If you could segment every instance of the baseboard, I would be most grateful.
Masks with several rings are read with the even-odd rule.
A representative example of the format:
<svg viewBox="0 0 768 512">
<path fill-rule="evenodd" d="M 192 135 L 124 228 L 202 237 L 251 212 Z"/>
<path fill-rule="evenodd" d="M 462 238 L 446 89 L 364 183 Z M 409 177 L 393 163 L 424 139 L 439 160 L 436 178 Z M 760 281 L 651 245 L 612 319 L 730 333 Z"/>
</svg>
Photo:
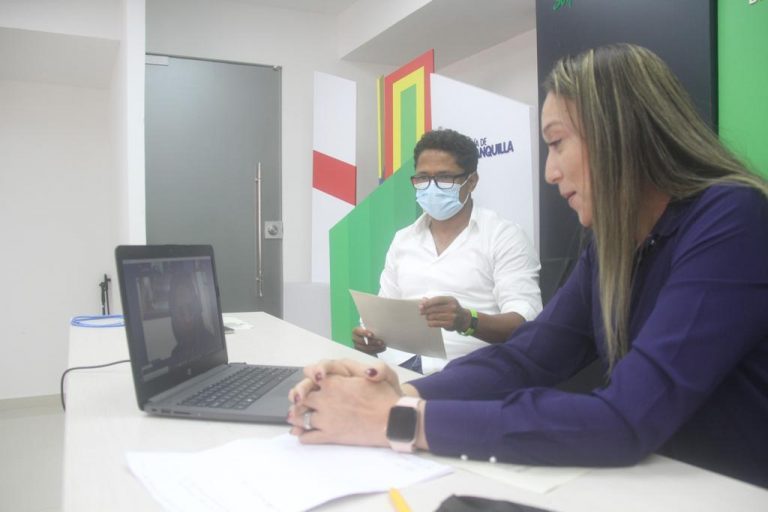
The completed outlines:
<svg viewBox="0 0 768 512">
<path fill-rule="evenodd" d="M 60 406 L 60 398 L 58 394 L 46 395 L 5 399 L 0 399 L 0 411 L 4 411 L 18 409 L 23 409 L 54 406 Z"/>
</svg>

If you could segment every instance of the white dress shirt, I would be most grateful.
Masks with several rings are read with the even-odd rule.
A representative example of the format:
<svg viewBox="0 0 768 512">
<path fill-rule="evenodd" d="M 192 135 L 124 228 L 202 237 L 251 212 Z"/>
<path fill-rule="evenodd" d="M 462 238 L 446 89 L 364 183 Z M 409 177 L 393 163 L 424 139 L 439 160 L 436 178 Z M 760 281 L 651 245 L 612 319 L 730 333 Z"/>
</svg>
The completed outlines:
<svg viewBox="0 0 768 512">
<path fill-rule="evenodd" d="M 420 299 L 425 297 L 454 296 L 464 308 L 472 308 L 489 315 L 516 312 L 527 320 L 533 319 L 543 309 L 538 279 L 540 263 L 530 240 L 518 225 L 501 217 L 493 211 L 473 206 L 468 225 L 439 256 L 429 226 L 430 219 L 425 213 L 412 224 L 396 233 L 387 253 L 385 267 L 381 275 L 379 296 L 404 299 Z M 448 360 L 462 356 L 488 343 L 476 338 L 442 330 Z M 410 358 L 413 354 L 389 348 L 378 356 L 387 363 L 397 365 Z M 443 369 L 447 360 L 422 356 L 422 367 L 425 375 Z"/>
</svg>

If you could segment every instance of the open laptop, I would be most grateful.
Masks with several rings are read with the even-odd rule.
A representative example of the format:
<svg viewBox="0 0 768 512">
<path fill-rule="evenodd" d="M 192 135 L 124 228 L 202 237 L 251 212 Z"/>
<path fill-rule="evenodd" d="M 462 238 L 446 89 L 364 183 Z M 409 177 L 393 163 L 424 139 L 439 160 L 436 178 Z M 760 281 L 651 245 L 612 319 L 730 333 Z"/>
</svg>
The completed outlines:
<svg viewBox="0 0 768 512">
<path fill-rule="evenodd" d="M 289 405 L 287 398 L 290 388 L 303 378 L 300 367 L 262 366 L 228 362 L 213 250 L 210 245 L 146 245 L 142 246 L 117 246 L 115 253 L 130 357 L 135 388 L 139 408 L 151 414 L 185 418 L 273 423 L 284 423 Z"/>
</svg>

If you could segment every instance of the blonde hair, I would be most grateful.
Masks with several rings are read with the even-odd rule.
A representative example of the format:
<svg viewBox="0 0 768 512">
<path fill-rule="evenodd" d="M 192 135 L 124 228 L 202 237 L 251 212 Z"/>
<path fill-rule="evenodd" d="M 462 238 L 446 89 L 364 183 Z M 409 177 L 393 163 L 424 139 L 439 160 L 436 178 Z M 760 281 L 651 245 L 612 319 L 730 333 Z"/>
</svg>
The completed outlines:
<svg viewBox="0 0 768 512">
<path fill-rule="evenodd" d="M 628 327 L 634 259 L 637 243 L 636 237 L 646 186 L 651 185 L 675 200 L 693 196 L 716 184 L 728 183 L 758 188 L 768 197 L 768 184 L 761 178 L 749 172 L 740 161 L 728 151 L 698 114 L 684 88 L 661 59 L 646 48 L 628 44 L 615 44 L 589 50 L 577 56 L 564 58 L 557 62 L 544 84 L 545 91 L 572 101 L 575 108 L 574 123 L 587 148 L 593 209 L 592 224 L 599 266 L 599 296 L 602 307 L 602 322 L 605 329 L 609 372 L 628 349 Z"/>
</svg>

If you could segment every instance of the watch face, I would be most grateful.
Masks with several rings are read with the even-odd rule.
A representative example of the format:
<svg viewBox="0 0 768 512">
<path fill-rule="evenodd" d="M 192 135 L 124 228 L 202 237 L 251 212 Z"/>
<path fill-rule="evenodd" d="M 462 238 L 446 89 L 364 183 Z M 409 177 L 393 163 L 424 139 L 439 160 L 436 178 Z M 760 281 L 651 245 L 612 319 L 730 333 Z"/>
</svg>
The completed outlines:
<svg viewBox="0 0 768 512">
<path fill-rule="evenodd" d="M 417 422 L 417 411 L 415 408 L 402 406 L 393 406 L 390 410 L 386 436 L 390 441 L 401 441 L 406 442 L 411 441 L 415 438 Z"/>
</svg>

